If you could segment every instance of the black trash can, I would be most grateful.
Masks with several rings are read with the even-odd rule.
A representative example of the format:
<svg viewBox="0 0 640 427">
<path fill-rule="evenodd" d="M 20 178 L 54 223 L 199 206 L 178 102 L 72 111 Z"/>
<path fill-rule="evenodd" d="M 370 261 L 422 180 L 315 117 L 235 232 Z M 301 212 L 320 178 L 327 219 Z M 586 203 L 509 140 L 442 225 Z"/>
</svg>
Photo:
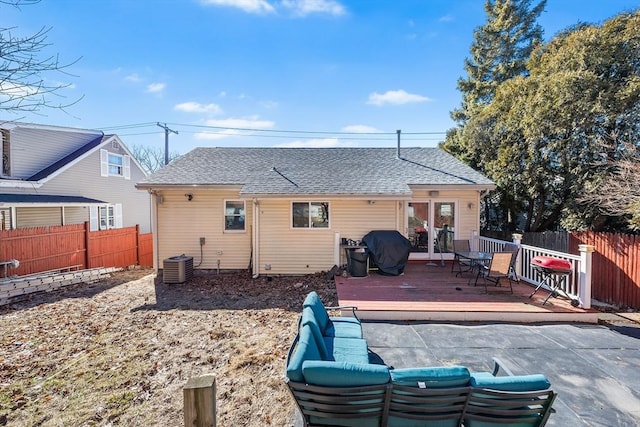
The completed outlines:
<svg viewBox="0 0 640 427">
<path fill-rule="evenodd" d="M 366 249 L 349 249 L 349 272 L 351 276 L 356 277 L 363 277 L 367 276 L 368 272 L 368 253 Z"/>
</svg>

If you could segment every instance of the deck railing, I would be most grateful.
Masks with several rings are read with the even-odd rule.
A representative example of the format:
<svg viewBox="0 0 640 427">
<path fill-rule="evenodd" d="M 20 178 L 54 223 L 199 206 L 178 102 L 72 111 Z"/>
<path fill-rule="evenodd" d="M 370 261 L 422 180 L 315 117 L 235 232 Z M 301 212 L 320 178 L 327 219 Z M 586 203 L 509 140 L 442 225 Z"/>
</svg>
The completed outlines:
<svg viewBox="0 0 640 427">
<path fill-rule="evenodd" d="M 506 243 L 516 243 L 520 248 L 515 268 L 518 279 L 537 287 L 544 279 L 540 274 L 531 264 L 532 259 L 537 256 L 545 256 L 563 259 L 569 261 L 572 267 L 571 274 L 558 277 L 559 288 L 571 298 L 577 300 L 582 308 L 589 309 L 591 305 L 591 274 L 593 245 L 580 245 L 578 255 L 554 251 L 548 249 L 521 244 L 522 235 L 514 233 L 512 242 L 479 236 L 477 232 L 473 232 L 471 244 L 472 249 L 484 252 L 496 252 L 503 251 Z M 543 288 L 549 289 L 546 283 Z"/>
</svg>

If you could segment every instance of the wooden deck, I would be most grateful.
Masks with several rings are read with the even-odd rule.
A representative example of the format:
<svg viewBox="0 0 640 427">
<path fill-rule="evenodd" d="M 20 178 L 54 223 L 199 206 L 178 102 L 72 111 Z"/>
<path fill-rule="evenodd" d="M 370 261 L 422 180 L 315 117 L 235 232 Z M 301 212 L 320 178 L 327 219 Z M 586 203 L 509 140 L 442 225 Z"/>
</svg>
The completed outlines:
<svg viewBox="0 0 640 427">
<path fill-rule="evenodd" d="M 534 289 L 530 284 L 522 282 L 513 284 L 513 295 L 510 291 L 507 283 L 500 287 L 489 286 L 487 294 L 481 281 L 475 287 L 471 273 L 464 273 L 460 278 L 451 272 L 450 262 L 443 267 L 439 262 L 434 266 L 421 262 L 411 262 L 406 266 L 404 274 L 399 276 L 383 276 L 372 270 L 367 277 L 346 277 L 336 276 L 335 282 L 340 305 L 354 305 L 358 307 L 358 318 L 370 320 L 419 320 L 442 321 L 493 321 L 516 322 L 576 322 L 597 323 L 599 311 L 593 309 L 587 310 L 571 306 L 570 301 L 562 297 L 550 298 L 545 305 L 541 304 L 549 293 L 542 289 L 529 299 Z"/>
</svg>

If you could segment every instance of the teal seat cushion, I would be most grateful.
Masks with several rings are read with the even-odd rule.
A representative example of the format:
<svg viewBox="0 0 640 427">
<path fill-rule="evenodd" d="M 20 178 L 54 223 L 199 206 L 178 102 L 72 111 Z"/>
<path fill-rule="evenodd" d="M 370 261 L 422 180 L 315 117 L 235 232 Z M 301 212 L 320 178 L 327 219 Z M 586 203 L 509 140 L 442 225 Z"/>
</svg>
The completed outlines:
<svg viewBox="0 0 640 427">
<path fill-rule="evenodd" d="M 502 391 L 507 391 L 520 392 L 546 390 L 551 386 L 547 378 L 542 374 L 507 376 L 494 376 L 488 373 L 472 373 L 470 382 L 473 387 L 490 389 Z"/>
<path fill-rule="evenodd" d="M 323 386 L 338 387 L 354 387 L 359 386 L 385 384 L 389 382 L 390 378 L 389 369 L 384 365 L 379 365 L 366 363 L 334 362 L 309 360 L 304 362 L 302 366 L 302 370 L 306 383 Z"/>
<path fill-rule="evenodd" d="M 308 360 L 322 360 L 322 358 L 315 339 L 308 325 L 300 328 L 297 346 L 292 355 L 286 368 L 286 375 L 291 381 L 298 382 L 303 382 L 304 378 L 302 370 L 303 363 Z"/>
<path fill-rule="evenodd" d="M 324 332 L 323 336 L 330 336 L 348 338 L 361 338 L 363 337 L 361 324 L 359 322 L 355 322 L 339 320 L 332 320 L 337 318 L 333 318 L 329 322 Z"/>
<path fill-rule="evenodd" d="M 321 332 L 323 334 L 329 322 L 329 317 L 327 312 L 318 294 L 314 290 L 308 294 L 303 303 L 303 308 L 308 307 L 312 309 L 316 319 Z"/>
<path fill-rule="evenodd" d="M 323 342 L 329 356 L 324 360 L 335 361 L 340 361 L 365 364 L 369 362 L 368 348 L 366 340 L 362 339 L 354 338 L 324 337 Z"/>
<path fill-rule="evenodd" d="M 469 385 L 470 375 L 469 371 L 466 367 L 460 366 L 451 366 L 449 367 L 429 367 L 413 368 L 395 369 L 390 371 L 392 382 L 399 385 L 416 387 L 433 388 L 461 387 Z"/>
</svg>

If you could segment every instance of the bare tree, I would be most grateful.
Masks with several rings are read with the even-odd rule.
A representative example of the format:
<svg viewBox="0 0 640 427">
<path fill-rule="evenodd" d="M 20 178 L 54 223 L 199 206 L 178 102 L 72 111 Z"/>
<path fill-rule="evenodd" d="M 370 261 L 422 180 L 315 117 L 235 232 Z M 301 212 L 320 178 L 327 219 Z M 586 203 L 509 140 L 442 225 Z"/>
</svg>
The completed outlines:
<svg viewBox="0 0 640 427">
<path fill-rule="evenodd" d="M 147 173 L 153 173 L 164 166 L 164 152 L 161 148 L 156 148 L 140 145 L 133 145 L 131 149 L 133 155 Z M 180 156 L 178 152 L 174 152 L 169 154 L 169 160 L 171 161 Z"/>
<path fill-rule="evenodd" d="M 619 158 L 606 161 L 610 173 L 593 182 L 589 192 L 582 198 L 582 202 L 596 207 L 602 214 L 613 217 L 625 218 L 630 230 L 640 231 L 640 155 L 639 148 L 632 144 L 621 144 L 623 148 L 619 152 Z"/>
<path fill-rule="evenodd" d="M 0 111 L 13 112 L 36 112 L 44 108 L 64 109 L 78 102 L 82 97 L 69 102 L 60 92 L 62 89 L 70 87 L 72 83 L 61 83 L 52 75 L 59 74 L 70 76 L 67 70 L 80 59 L 67 63 L 62 63 L 57 54 L 50 55 L 45 52 L 51 45 L 47 40 L 51 28 L 43 27 L 34 34 L 23 37 L 14 36 L 15 27 L 0 27 Z M 0 0 L 0 6 L 4 5 L 19 8 L 24 5 L 33 5 L 41 0 Z M 59 101 L 53 98 L 58 97 Z"/>
</svg>

